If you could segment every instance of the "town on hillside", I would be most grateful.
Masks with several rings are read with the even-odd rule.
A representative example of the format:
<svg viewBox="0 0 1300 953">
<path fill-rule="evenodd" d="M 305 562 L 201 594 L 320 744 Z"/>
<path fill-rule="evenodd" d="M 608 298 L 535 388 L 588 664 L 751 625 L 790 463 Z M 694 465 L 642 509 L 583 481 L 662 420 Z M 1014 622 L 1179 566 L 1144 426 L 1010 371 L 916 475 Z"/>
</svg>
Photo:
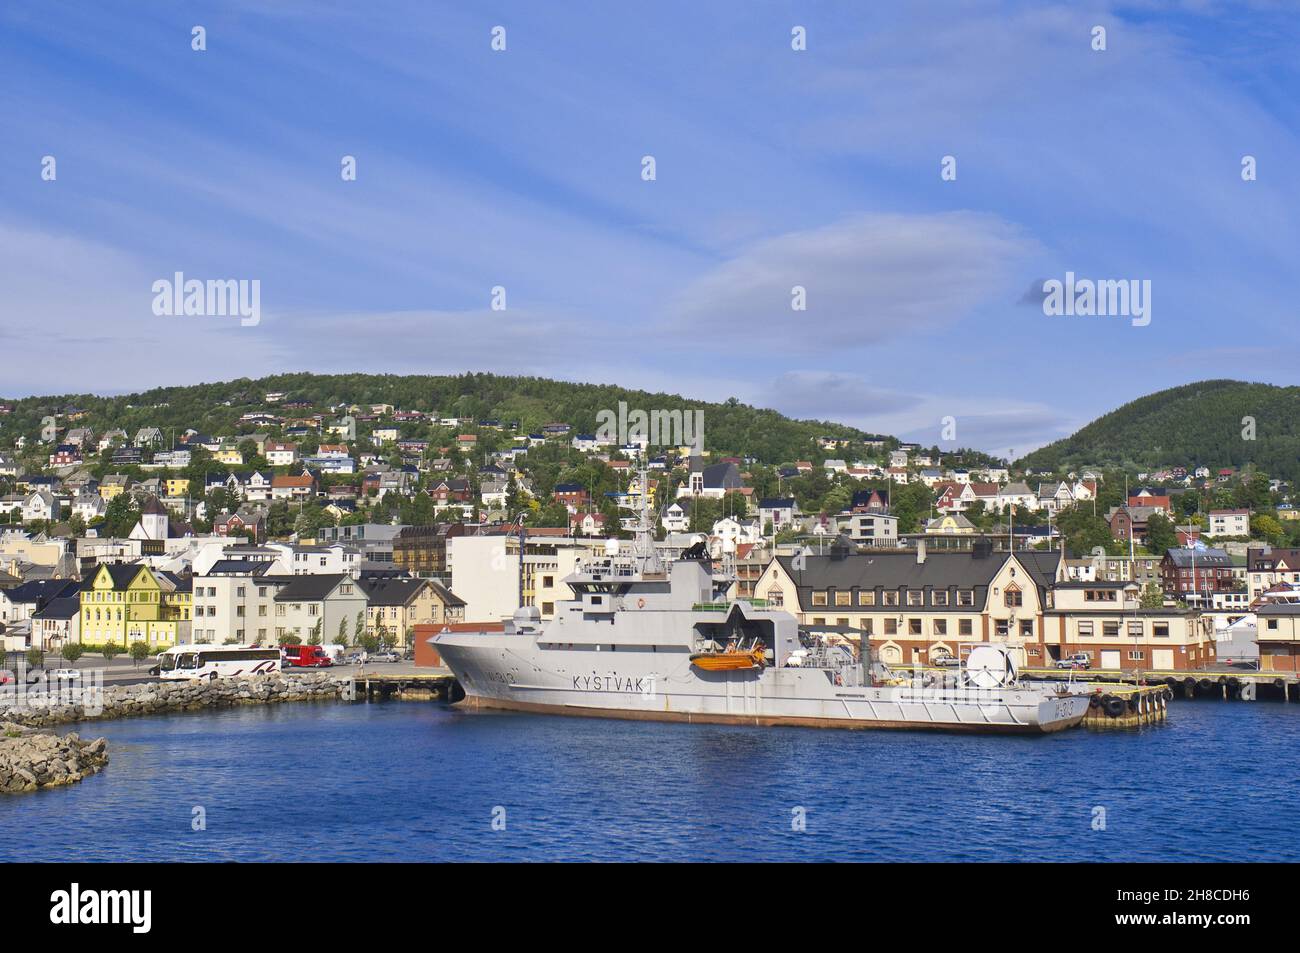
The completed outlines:
<svg viewBox="0 0 1300 953">
<path fill-rule="evenodd" d="M 1290 484 L 1255 470 L 1176 462 L 1147 473 L 1096 468 L 1058 473 L 1024 469 L 975 451 L 928 448 L 882 436 L 815 435 L 789 460 L 762 459 L 744 446 L 654 445 L 642 434 L 614 440 L 589 418 L 552 421 L 536 427 L 382 403 L 321 406 L 288 392 L 267 392 L 224 434 L 160 425 L 132 426 L 74 406 L 61 407 L 36 429 L 3 425 L 13 405 L 0 405 L 0 620 L 6 652 L 30 659 L 128 652 L 141 660 L 177 644 L 315 645 L 420 654 L 423 633 L 499 626 L 521 605 L 548 621 L 571 594 L 565 580 L 583 559 L 633 535 L 644 512 L 652 513 L 659 555 L 669 561 L 702 544 L 718 570 L 735 576 L 731 596 L 786 609 L 806 623 L 867 639 L 886 663 L 927 665 L 958 657 L 976 642 L 1014 644 L 1025 666 L 1074 665 L 1144 671 L 1196 669 L 1224 661 L 1295 673 L 1300 649 L 1300 520 Z"/>
</svg>

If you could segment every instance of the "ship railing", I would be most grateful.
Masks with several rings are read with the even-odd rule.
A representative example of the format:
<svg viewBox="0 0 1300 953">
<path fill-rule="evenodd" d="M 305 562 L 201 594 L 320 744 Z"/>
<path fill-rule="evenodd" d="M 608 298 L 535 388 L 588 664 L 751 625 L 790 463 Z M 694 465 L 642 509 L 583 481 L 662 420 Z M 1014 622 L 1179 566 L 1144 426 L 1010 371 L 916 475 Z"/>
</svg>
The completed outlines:
<svg viewBox="0 0 1300 953">
<path fill-rule="evenodd" d="M 640 575 L 640 568 L 634 559 L 605 559 L 603 560 L 588 560 L 578 561 L 575 565 L 575 572 L 582 574 L 603 576 L 619 578 L 632 577 Z"/>
<path fill-rule="evenodd" d="M 769 601 L 762 599 L 740 599 L 723 601 L 694 603 L 691 608 L 695 611 L 727 612 L 731 606 L 740 601 L 746 602 L 756 609 L 765 609 L 769 607 Z"/>
<path fill-rule="evenodd" d="M 827 646 L 816 646 L 807 650 L 797 668 L 823 670 L 833 673 L 837 685 L 847 687 L 860 687 L 863 683 L 863 675 L 861 667 L 857 660 L 840 650 Z"/>
</svg>

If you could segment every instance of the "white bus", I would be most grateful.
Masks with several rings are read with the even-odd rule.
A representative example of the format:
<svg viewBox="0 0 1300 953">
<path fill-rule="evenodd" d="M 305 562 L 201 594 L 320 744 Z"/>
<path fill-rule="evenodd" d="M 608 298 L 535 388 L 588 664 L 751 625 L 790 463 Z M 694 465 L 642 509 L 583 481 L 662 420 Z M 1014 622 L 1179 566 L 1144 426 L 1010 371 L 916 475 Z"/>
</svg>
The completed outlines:
<svg viewBox="0 0 1300 953">
<path fill-rule="evenodd" d="M 164 680 L 225 677 L 273 672 L 280 669 L 281 651 L 276 647 L 264 647 L 245 645 L 177 645 L 158 653 L 158 675 Z"/>
</svg>

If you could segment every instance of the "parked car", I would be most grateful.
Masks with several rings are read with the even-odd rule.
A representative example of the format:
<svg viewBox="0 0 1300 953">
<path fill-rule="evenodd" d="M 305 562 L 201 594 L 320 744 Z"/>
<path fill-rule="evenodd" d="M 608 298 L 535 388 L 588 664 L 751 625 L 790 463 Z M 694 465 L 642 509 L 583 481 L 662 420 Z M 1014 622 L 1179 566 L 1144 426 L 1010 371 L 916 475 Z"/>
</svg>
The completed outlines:
<svg viewBox="0 0 1300 953">
<path fill-rule="evenodd" d="M 1059 669 L 1088 669 L 1092 666 L 1090 656 L 1085 653 L 1076 653 L 1062 659 L 1058 659 L 1055 663 L 1055 667 Z"/>
<path fill-rule="evenodd" d="M 342 660 L 342 664 L 357 665 L 364 664 L 366 657 L 364 653 L 351 653 Z"/>
<path fill-rule="evenodd" d="M 52 679 L 59 681 L 72 681 L 80 679 L 80 671 L 76 669 L 65 668 L 53 670 L 51 674 Z"/>
<path fill-rule="evenodd" d="M 385 650 L 369 656 L 371 661 L 380 662 L 396 663 L 402 661 L 401 654 L 393 650 Z"/>
<path fill-rule="evenodd" d="M 935 655 L 931 660 L 933 665 L 941 667 L 959 667 L 960 661 L 957 657 L 950 654 L 951 653 L 940 653 Z"/>
</svg>

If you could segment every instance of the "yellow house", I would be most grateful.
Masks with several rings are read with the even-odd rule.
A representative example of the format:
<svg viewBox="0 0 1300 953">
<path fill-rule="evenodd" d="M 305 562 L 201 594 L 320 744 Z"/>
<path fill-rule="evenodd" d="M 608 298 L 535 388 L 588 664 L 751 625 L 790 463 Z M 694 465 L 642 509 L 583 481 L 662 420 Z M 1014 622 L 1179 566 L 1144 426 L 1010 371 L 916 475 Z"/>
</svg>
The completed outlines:
<svg viewBox="0 0 1300 953">
<path fill-rule="evenodd" d="M 214 459 L 218 462 L 229 465 L 238 466 L 242 465 L 244 461 L 242 453 L 237 447 L 226 447 L 222 446 L 215 454 Z"/>
<path fill-rule="evenodd" d="M 977 533 L 977 527 L 963 515 L 950 513 L 939 516 L 929 520 L 925 525 L 924 532 L 928 534 L 951 535 L 971 535 Z"/>
<path fill-rule="evenodd" d="M 169 573 L 155 573 L 146 566 L 126 564 L 101 564 L 90 574 L 80 593 L 81 639 L 85 644 L 102 645 L 112 643 L 124 648 L 137 641 L 144 642 L 152 649 L 175 645 L 180 634 L 188 636 L 192 613 L 190 584 Z"/>
<path fill-rule="evenodd" d="M 165 481 L 165 488 L 166 496 L 170 498 L 183 497 L 188 493 L 190 481 L 185 478 L 167 478 Z"/>
<path fill-rule="evenodd" d="M 98 489 L 99 495 L 106 501 L 111 500 L 125 491 L 128 481 L 126 477 L 118 475 L 111 475 L 105 477 L 101 482 Z"/>
</svg>

